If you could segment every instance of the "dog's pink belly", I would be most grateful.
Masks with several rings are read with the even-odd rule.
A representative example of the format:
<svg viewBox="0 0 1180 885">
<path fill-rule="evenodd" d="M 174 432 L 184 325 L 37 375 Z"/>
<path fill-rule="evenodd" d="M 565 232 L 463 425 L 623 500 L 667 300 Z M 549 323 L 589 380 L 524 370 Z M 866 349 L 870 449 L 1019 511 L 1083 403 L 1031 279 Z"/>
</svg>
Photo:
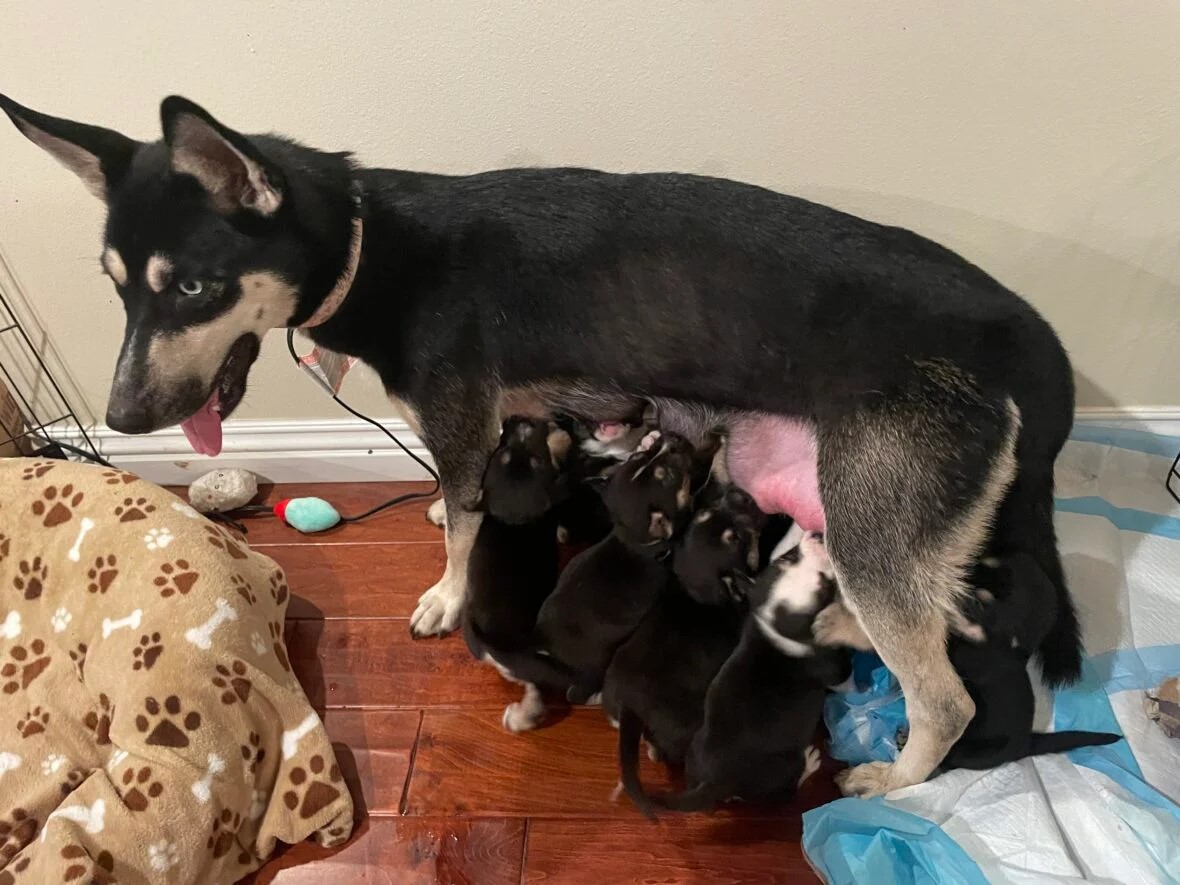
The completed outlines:
<svg viewBox="0 0 1180 885">
<path fill-rule="evenodd" d="M 727 463 L 732 480 L 751 495 L 765 513 L 787 513 L 806 531 L 824 531 L 825 521 L 818 485 L 816 438 L 810 424 L 797 419 L 774 417 L 745 418 L 732 425 L 728 442 Z"/>
</svg>

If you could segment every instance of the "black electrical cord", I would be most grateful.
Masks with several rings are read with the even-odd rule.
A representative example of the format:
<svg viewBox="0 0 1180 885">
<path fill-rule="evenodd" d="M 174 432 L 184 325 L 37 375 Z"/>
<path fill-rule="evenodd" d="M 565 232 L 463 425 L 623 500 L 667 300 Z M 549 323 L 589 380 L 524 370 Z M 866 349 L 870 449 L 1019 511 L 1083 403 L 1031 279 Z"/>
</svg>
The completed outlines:
<svg viewBox="0 0 1180 885">
<path fill-rule="evenodd" d="M 346 403 L 318 377 L 312 374 L 313 379 L 319 383 L 339 406 L 354 416 L 374 426 L 384 434 L 407 455 L 425 470 L 433 480 L 433 488 L 428 491 L 403 494 L 379 504 L 359 514 L 348 516 L 341 515 L 341 521 L 347 523 L 361 521 L 387 509 L 409 501 L 433 497 L 440 489 L 440 479 L 434 468 L 404 445 L 394 434 L 378 421 L 357 411 Z M 286 336 L 287 348 L 292 358 L 300 369 L 310 372 L 300 359 L 294 347 L 294 331 L 288 328 Z"/>
</svg>

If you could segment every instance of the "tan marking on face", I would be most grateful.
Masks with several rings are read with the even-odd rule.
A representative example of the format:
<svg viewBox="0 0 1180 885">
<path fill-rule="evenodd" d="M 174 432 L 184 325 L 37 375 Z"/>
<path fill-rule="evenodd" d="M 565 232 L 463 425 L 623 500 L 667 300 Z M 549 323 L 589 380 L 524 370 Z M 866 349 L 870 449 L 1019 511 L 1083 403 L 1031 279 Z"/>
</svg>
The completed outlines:
<svg viewBox="0 0 1180 885">
<path fill-rule="evenodd" d="M 170 259 L 159 253 L 155 253 L 148 259 L 145 269 L 145 280 L 152 292 L 161 293 L 171 282 L 173 270 L 173 265 Z"/>
<path fill-rule="evenodd" d="M 244 275 L 240 280 L 241 294 L 237 303 L 225 313 L 204 324 L 171 335 L 159 334 L 153 337 L 148 350 L 148 377 L 164 388 L 196 376 L 204 386 L 211 386 L 233 343 L 243 334 L 253 333 L 262 339 L 269 329 L 286 326 L 294 313 L 298 301 L 296 288 L 274 275 L 264 271 Z"/>
<path fill-rule="evenodd" d="M 106 246 L 101 257 L 101 263 L 108 276 L 119 286 L 125 286 L 129 278 L 126 266 L 119 252 L 110 246 Z"/>
</svg>

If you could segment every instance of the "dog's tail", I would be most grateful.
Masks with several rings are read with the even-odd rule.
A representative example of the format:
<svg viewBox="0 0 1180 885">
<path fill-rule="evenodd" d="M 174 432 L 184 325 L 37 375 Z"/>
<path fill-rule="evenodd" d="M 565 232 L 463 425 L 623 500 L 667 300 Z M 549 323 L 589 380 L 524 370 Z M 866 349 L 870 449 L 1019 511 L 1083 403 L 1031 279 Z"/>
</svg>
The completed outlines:
<svg viewBox="0 0 1180 885">
<path fill-rule="evenodd" d="M 1105 746 L 1122 739 L 1122 735 L 1110 733 L 1082 731 L 1060 731 L 1062 732 L 1034 733 L 1030 736 L 1030 749 L 1029 756 L 1058 753 L 1089 746 Z"/>
<path fill-rule="evenodd" d="M 1082 650 L 1080 624 L 1066 581 L 1058 550 L 1053 518 L 1053 483 L 1052 464 L 1029 463 L 1021 458 L 1016 478 L 1007 493 L 998 512 L 994 540 L 996 548 L 1001 554 L 1011 551 L 1025 552 L 1033 558 L 1055 591 L 1056 612 L 1036 651 L 1043 677 L 1053 687 L 1075 682 L 1081 675 Z"/>
<path fill-rule="evenodd" d="M 643 725 L 639 717 L 632 711 L 625 707 L 620 710 L 618 736 L 619 734 L 618 753 L 621 782 L 625 791 L 635 806 L 651 820 L 656 820 L 655 806 L 644 790 L 638 774 L 639 758 L 639 750 L 642 737 Z"/>
</svg>

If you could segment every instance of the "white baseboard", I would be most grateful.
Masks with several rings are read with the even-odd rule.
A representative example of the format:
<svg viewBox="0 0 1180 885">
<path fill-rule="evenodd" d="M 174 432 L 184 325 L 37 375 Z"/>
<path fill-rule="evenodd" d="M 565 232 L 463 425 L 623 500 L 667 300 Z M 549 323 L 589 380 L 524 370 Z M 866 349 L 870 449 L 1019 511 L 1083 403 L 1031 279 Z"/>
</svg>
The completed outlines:
<svg viewBox="0 0 1180 885">
<path fill-rule="evenodd" d="M 113 463 L 159 484 L 187 484 L 212 468 L 247 468 L 270 482 L 358 482 L 429 479 L 424 470 L 376 429 L 357 419 L 337 420 L 230 420 L 224 426 L 224 449 L 217 459 L 194 455 L 179 427 L 141 436 L 125 436 L 102 426 L 89 431 L 100 452 Z M 1137 429 L 1159 434 L 1180 437 L 1180 407 L 1121 409 L 1079 409 L 1077 422 Z M 382 422 L 416 455 L 433 464 L 423 445 L 403 422 Z"/>
</svg>

